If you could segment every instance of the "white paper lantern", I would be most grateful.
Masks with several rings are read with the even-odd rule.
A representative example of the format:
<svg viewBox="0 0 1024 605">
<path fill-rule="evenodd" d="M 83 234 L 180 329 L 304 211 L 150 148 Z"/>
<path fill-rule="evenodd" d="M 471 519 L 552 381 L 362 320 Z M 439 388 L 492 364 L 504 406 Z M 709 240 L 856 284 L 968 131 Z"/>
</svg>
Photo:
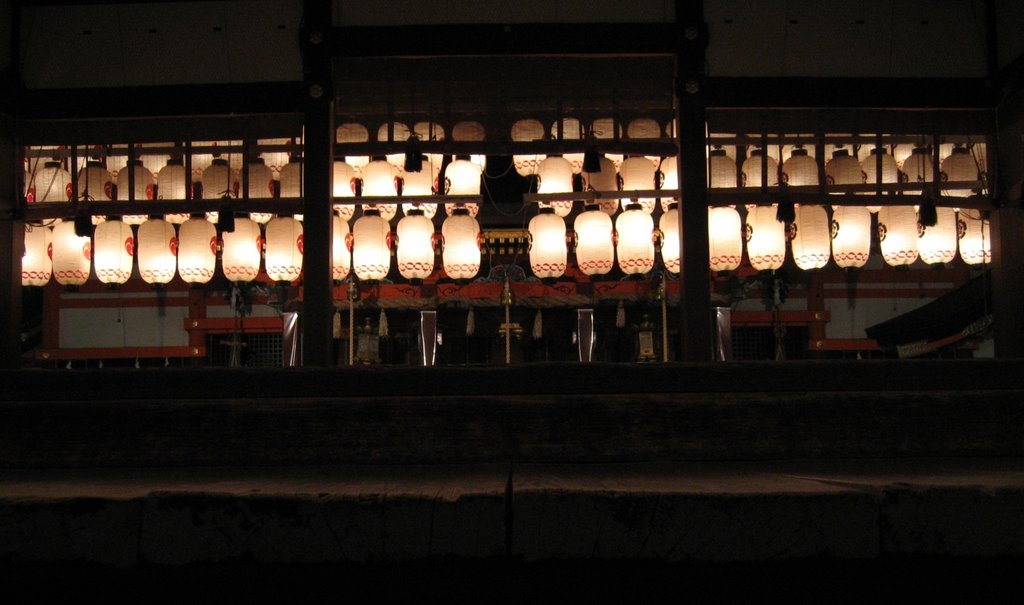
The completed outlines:
<svg viewBox="0 0 1024 605">
<path fill-rule="evenodd" d="M 661 174 L 660 179 L 661 182 L 660 189 L 670 192 L 676 192 L 679 188 L 679 179 L 677 159 L 674 155 L 663 159 L 660 164 L 658 170 Z"/>
<path fill-rule="evenodd" d="M 743 247 L 743 231 L 741 218 L 739 212 L 733 207 L 708 208 L 709 255 L 710 261 L 710 269 L 714 271 L 731 271 L 737 269 L 742 261 Z"/>
<path fill-rule="evenodd" d="M 203 219 L 190 219 L 180 225 L 179 231 L 178 273 L 184 282 L 191 284 L 205 284 L 211 280 L 215 270 L 218 244 L 216 230 L 212 224 Z"/>
<path fill-rule="evenodd" d="M 291 217 L 275 217 L 266 225 L 266 242 L 265 267 L 268 277 L 275 282 L 292 282 L 298 279 L 302 273 L 303 253 L 303 224 Z"/>
<path fill-rule="evenodd" d="M 366 197 L 383 196 L 393 197 L 397 195 L 397 181 L 398 171 L 394 166 L 387 162 L 380 160 L 375 160 L 366 165 L 362 171 L 363 179 L 362 196 Z M 378 211 L 381 218 L 386 221 L 390 221 L 397 213 L 397 204 L 392 202 L 387 204 L 363 204 L 364 211 L 372 209 Z"/>
<path fill-rule="evenodd" d="M 928 184 L 932 182 L 934 175 L 932 154 L 930 148 L 921 146 L 915 148 L 909 157 L 904 160 L 902 171 L 905 175 L 908 183 Z M 915 189 L 911 190 L 907 190 L 906 193 L 913 194 L 921 193 L 922 189 Z"/>
<path fill-rule="evenodd" d="M 165 166 L 161 168 L 157 176 L 157 197 L 161 200 L 187 200 L 189 196 L 186 183 L 188 183 L 182 158 L 178 157 L 172 157 L 167 162 Z M 189 218 L 189 214 L 185 213 L 165 214 L 165 221 L 174 224 L 182 224 Z"/>
<path fill-rule="evenodd" d="M 838 149 L 833 152 L 833 157 L 825 165 L 826 185 L 847 185 L 864 184 L 866 181 L 866 175 L 863 170 L 859 161 L 854 157 L 850 155 L 848 150 L 844 149 Z M 843 192 L 833 192 L 839 194 L 843 194 Z"/>
<path fill-rule="evenodd" d="M 648 212 L 639 205 L 630 203 L 626 208 L 616 219 L 615 224 L 617 239 L 616 249 L 619 268 L 626 274 L 644 274 L 653 269 L 655 257 L 655 251 L 653 239 L 653 220 Z"/>
<path fill-rule="evenodd" d="M 540 279 L 560 278 L 565 272 L 567 260 L 566 229 L 564 219 L 552 208 L 540 209 L 540 213 L 532 218 L 528 227 L 530 242 L 529 255 L 531 270 L 536 277 Z"/>
<path fill-rule="evenodd" d="M 922 261 L 929 264 L 943 264 L 951 262 L 956 257 L 957 245 L 957 230 L 956 211 L 951 208 L 938 207 L 937 212 L 937 224 L 929 227 L 922 226 L 918 246 L 919 255 Z"/>
<path fill-rule="evenodd" d="M 952 183 L 970 181 L 978 181 L 980 177 L 979 167 L 967 148 L 960 146 L 955 146 L 950 155 L 941 162 L 941 177 L 944 182 Z M 943 194 L 955 197 L 968 197 L 974 193 L 971 189 L 955 188 L 948 189 L 944 187 Z"/>
<path fill-rule="evenodd" d="M 878 211 L 878 229 L 881 251 L 884 261 L 892 267 L 912 264 L 918 257 L 918 227 L 917 214 L 911 206 L 885 206 Z"/>
<path fill-rule="evenodd" d="M 332 279 L 335 281 L 341 281 L 348 277 L 351 265 L 350 232 L 347 222 L 335 214 L 332 218 Z"/>
<path fill-rule="evenodd" d="M 550 130 L 551 137 L 556 140 L 563 140 L 568 141 L 584 139 L 584 132 L 582 123 L 577 118 L 567 117 L 561 120 L 562 135 L 559 139 L 558 128 L 559 130 L 559 122 L 553 123 Z M 583 153 L 567 153 L 562 156 L 573 166 L 574 173 L 581 173 L 585 154 Z M 615 170 L 619 167 L 613 163 Z M 621 155 L 618 160 L 621 162 Z"/>
<path fill-rule="evenodd" d="M 665 197 L 660 198 L 660 205 L 663 213 L 668 211 L 670 206 L 676 202 L 675 196 L 678 194 L 679 185 L 678 172 L 676 158 L 674 156 L 661 159 L 659 164 L 657 178 L 659 185 L 658 189 L 665 191 Z"/>
<path fill-rule="evenodd" d="M 814 186 L 819 184 L 818 173 L 818 165 L 814 158 L 809 155 L 807 150 L 801 147 L 797 147 L 792 150 L 791 156 L 783 163 L 782 170 L 782 181 L 790 186 Z"/>
<path fill-rule="evenodd" d="M 134 258 L 135 242 L 131 227 L 118 220 L 102 222 L 95 227 L 93 250 L 93 261 L 95 274 L 100 282 L 107 284 L 125 284 L 131 276 Z"/>
<path fill-rule="evenodd" d="M 280 198 L 303 198 L 304 194 L 303 183 L 303 173 L 304 165 L 302 157 L 297 156 L 290 158 L 289 162 L 282 167 L 279 173 L 280 193 Z"/>
<path fill-rule="evenodd" d="M 481 259 L 480 246 L 481 233 L 479 223 L 465 208 L 456 208 L 450 216 L 446 218 L 442 224 L 442 240 L 443 244 L 442 263 L 445 274 L 452 279 L 470 279 L 476 276 L 479 271 Z"/>
<path fill-rule="evenodd" d="M 377 210 L 364 208 L 364 214 L 354 222 L 352 233 L 352 267 L 357 277 L 362 280 L 380 280 L 386 277 L 390 269 L 390 228 L 387 221 L 382 218 Z"/>
<path fill-rule="evenodd" d="M 786 248 L 786 238 L 785 225 L 776 220 L 777 205 L 770 205 L 748 206 L 746 227 L 747 233 L 747 251 L 748 259 L 753 269 L 760 271 L 780 269 L 785 260 Z"/>
<path fill-rule="evenodd" d="M 248 164 L 248 185 L 247 190 L 249 199 L 254 200 L 274 199 L 275 188 L 273 174 L 262 158 L 256 158 Z M 266 224 L 273 218 L 274 214 L 266 212 L 252 212 L 249 217 L 254 221 L 260 224 Z"/>
<path fill-rule="evenodd" d="M 259 273 L 263 242 L 259 224 L 247 218 L 235 218 L 235 231 L 222 233 L 223 248 L 222 253 L 222 273 L 230 282 L 249 282 L 255 280 Z"/>
<path fill-rule="evenodd" d="M 356 190 L 356 169 L 346 162 L 338 161 L 333 162 L 333 196 L 335 200 L 334 208 L 338 215 L 342 220 L 347 222 L 354 214 L 355 208 L 355 204 L 341 204 L 337 203 L 338 198 L 351 198 L 355 196 Z"/>
<path fill-rule="evenodd" d="M 445 174 L 445 190 L 448 195 L 479 195 L 481 184 L 480 180 L 482 172 L 480 166 L 466 159 L 457 159 L 448 165 Z"/>
<path fill-rule="evenodd" d="M 521 119 L 512 124 L 510 134 L 513 142 L 527 142 L 545 139 L 545 126 L 537 119 Z M 513 164 L 520 175 L 525 177 L 536 173 L 540 163 L 546 157 L 541 154 L 527 154 L 525 155 L 513 155 Z"/>
<path fill-rule="evenodd" d="M 53 231 L 52 250 L 52 260 L 53 276 L 57 283 L 64 286 L 79 286 L 85 283 L 89 278 L 92 258 L 92 240 L 88 237 L 79 237 L 75 235 L 74 222 L 66 221 L 55 226 Z"/>
<path fill-rule="evenodd" d="M 634 156 L 623 160 L 619 168 L 619 174 L 622 184 L 621 191 L 641 191 L 655 189 L 655 181 L 656 169 L 653 162 L 642 156 Z M 655 198 L 641 198 L 636 200 L 642 210 L 648 214 L 654 213 L 655 205 Z"/>
<path fill-rule="evenodd" d="M 900 175 L 896 160 L 892 155 L 888 154 L 884 147 L 877 147 L 872 149 L 868 157 L 861 162 L 861 167 L 867 184 L 878 184 L 878 168 L 879 156 L 881 156 L 881 183 L 899 183 Z M 870 205 L 866 208 L 872 213 L 877 213 L 881 207 L 880 205 Z"/>
<path fill-rule="evenodd" d="M 594 173 L 582 172 L 583 191 L 613 192 L 618 190 L 618 179 L 615 164 L 605 156 L 599 156 L 600 171 Z M 597 201 L 599 209 L 612 217 L 619 209 L 619 199 L 602 199 Z"/>
<path fill-rule="evenodd" d="M 444 192 L 449 195 L 480 195 L 482 169 L 478 165 L 466 159 L 457 159 L 448 165 L 445 171 Z M 465 207 L 471 216 L 475 217 L 479 209 L 477 203 L 466 203 Z M 445 203 L 445 209 L 447 216 L 452 216 L 456 207 L 456 203 Z"/>
<path fill-rule="evenodd" d="M 78 195 L 80 200 L 99 201 L 112 201 L 113 185 L 111 175 L 102 161 L 94 160 L 89 160 L 79 173 L 78 182 Z M 95 225 L 106 220 L 106 216 L 94 215 L 91 222 Z"/>
<path fill-rule="evenodd" d="M 78 191 L 79 199 L 93 201 L 112 201 L 113 187 L 111 176 L 103 162 L 95 160 L 89 160 L 79 173 L 78 180 Z"/>
<path fill-rule="evenodd" d="M 138 256 L 139 274 L 142 280 L 149 284 L 166 284 L 170 282 L 176 273 L 178 242 L 173 224 L 161 219 L 152 219 L 141 224 L 138 228 Z"/>
<path fill-rule="evenodd" d="M 573 168 L 569 161 L 560 156 L 550 156 L 543 160 L 538 167 L 538 193 L 543 194 L 572 193 Z M 553 208 L 558 217 L 566 217 L 572 211 L 573 201 L 569 199 L 567 200 L 537 203 L 540 208 Z"/>
<path fill-rule="evenodd" d="M 871 214 L 868 208 L 859 206 L 834 206 L 833 211 L 833 216 L 831 228 L 832 244 L 832 256 L 839 268 L 856 268 L 863 267 L 869 258 L 871 241 Z"/>
<path fill-rule="evenodd" d="M 201 179 L 203 200 L 218 200 L 224 198 L 237 198 L 240 190 L 240 176 L 237 170 L 229 166 L 228 161 L 223 158 L 213 158 L 211 164 L 203 170 Z M 218 222 L 219 212 L 206 212 L 206 219 L 211 222 Z"/>
<path fill-rule="evenodd" d="M 661 217 L 659 223 L 659 229 L 662 233 L 662 241 L 661 252 L 663 265 L 668 272 L 678 274 L 680 270 L 680 244 L 678 203 L 672 202 L 667 210 Z"/>
<path fill-rule="evenodd" d="M 760 188 L 762 184 L 762 159 L 765 159 L 767 177 L 766 184 L 769 187 L 778 186 L 778 164 L 774 158 L 770 156 L 765 157 L 765 153 L 763 149 L 758 148 L 753 150 L 744 162 L 742 167 L 744 186 L 751 187 Z"/>
<path fill-rule="evenodd" d="M 822 206 L 801 204 L 795 208 L 796 219 L 793 224 L 794 234 L 791 242 L 793 258 L 798 268 L 806 270 L 822 268 L 827 264 L 830 257 L 830 226 L 827 213 Z"/>
<path fill-rule="evenodd" d="M 433 223 L 424 214 L 422 210 L 413 208 L 399 221 L 397 228 L 397 262 L 400 275 L 406 279 L 415 280 L 421 280 L 430 276 L 434 270 L 435 260 L 435 252 L 433 246 L 435 232 Z"/>
<path fill-rule="evenodd" d="M 991 241 L 989 221 L 971 215 L 979 211 L 961 211 L 958 216 L 959 252 L 962 260 L 969 265 L 986 264 L 991 262 Z"/>
<path fill-rule="evenodd" d="M 577 265 L 581 272 L 587 275 L 600 275 L 607 274 L 613 268 L 615 251 L 614 242 L 614 227 L 609 214 L 599 209 L 596 204 L 588 204 L 586 210 L 575 218 L 574 227 L 576 234 L 576 255 Z"/>
<path fill-rule="evenodd" d="M 423 171 L 417 173 L 413 172 L 406 173 L 403 179 L 402 196 L 428 196 L 433 194 L 433 187 L 434 183 L 433 178 L 428 170 L 424 169 Z M 433 219 L 437 211 L 437 203 L 402 203 L 402 209 L 403 215 L 408 215 L 414 208 L 422 211 L 424 216 L 429 220 Z"/>
<path fill-rule="evenodd" d="M 734 159 L 728 155 L 724 149 L 712 149 L 709 156 L 710 170 L 710 186 L 713 188 L 729 188 L 737 186 L 737 167 Z"/>
<path fill-rule="evenodd" d="M 129 201 L 129 174 L 133 174 L 134 184 L 134 201 L 139 202 L 154 199 L 155 185 L 152 173 L 143 165 L 141 160 L 131 160 L 125 167 L 118 171 L 116 195 L 117 201 Z M 121 218 L 124 223 L 130 225 L 139 225 L 149 217 L 145 215 L 126 215 Z"/>
<path fill-rule="evenodd" d="M 45 286 L 49 281 L 52 275 L 52 263 L 51 258 L 52 234 L 50 228 L 44 226 L 25 224 L 24 247 L 24 253 L 22 259 L 22 286 Z"/>
<path fill-rule="evenodd" d="M 45 162 L 42 168 L 37 168 L 34 176 L 30 174 L 26 175 L 26 203 L 45 202 L 69 202 L 72 197 L 71 175 L 63 169 L 59 161 L 53 160 Z"/>
</svg>

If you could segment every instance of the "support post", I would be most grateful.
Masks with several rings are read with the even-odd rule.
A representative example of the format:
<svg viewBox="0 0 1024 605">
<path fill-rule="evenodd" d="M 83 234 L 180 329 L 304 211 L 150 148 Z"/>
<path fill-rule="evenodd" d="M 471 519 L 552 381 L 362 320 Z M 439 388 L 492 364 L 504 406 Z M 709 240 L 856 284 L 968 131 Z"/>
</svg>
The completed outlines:
<svg viewBox="0 0 1024 605">
<path fill-rule="evenodd" d="M 1024 243 L 1021 238 L 1024 228 L 1024 210 L 1018 204 L 993 210 L 990 228 L 992 239 L 992 263 L 990 287 L 991 288 L 995 354 L 998 358 L 1024 358 L 1024 315 L 1020 312 L 1024 305 L 1024 286 L 1019 277 L 1024 274 Z"/>
<path fill-rule="evenodd" d="M 681 261 L 680 277 L 681 285 L 680 307 L 681 361 L 709 361 L 711 357 L 711 324 L 709 243 L 707 212 L 707 197 L 708 177 L 705 151 L 707 146 L 706 118 L 707 80 L 704 73 L 707 39 L 707 28 L 703 15 L 703 2 L 696 0 L 676 0 L 676 15 L 680 44 L 676 62 L 676 141 L 679 147 L 678 162 L 680 190 L 679 218 Z"/>
<path fill-rule="evenodd" d="M 331 84 L 331 46 L 328 39 L 332 29 L 332 3 L 315 0 L 304 0 L 304 25 L 301 35 L 305 78 L 304 136 L 304 246 L 302 330 L 302 363 L 311 366 L 328 366 L 333 364 L 332 330 L 334 310 L 332 292 L 331 252 L 333 149 L 334 136 L 333 117 L 333 88 Z"/>
<path fill-rule="evenodd" d="M 3 119 L 0 125 L 0 280 L 3 290 L 0 294 L 0 368 L 16 368 L 20 366 L 22 305 L 21 271 L 24 242 L 24 224 L 16 212 L 18 203 L 17 196 L 20 192 L 18 182 L 18 160 L 12 125 L 8 119 Z"/>
</svg>

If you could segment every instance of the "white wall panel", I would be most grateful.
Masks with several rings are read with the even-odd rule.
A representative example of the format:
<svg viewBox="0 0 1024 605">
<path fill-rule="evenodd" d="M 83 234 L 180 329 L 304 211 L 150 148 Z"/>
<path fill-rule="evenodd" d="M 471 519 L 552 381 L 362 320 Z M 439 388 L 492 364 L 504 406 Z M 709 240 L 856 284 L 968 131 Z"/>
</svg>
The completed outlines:
<svg viewBox="0 0 1024 605">
<path fill-rule="evenodd" d="M 102 308 L 79 308 L 61 309 L 60 314 L 59 347 L 66 348 L 145 347 L 174 346 L 188 346 L 188 334 L 184 327 L 184 320 L 189 312 L 186 306 Z"/>
</svg>

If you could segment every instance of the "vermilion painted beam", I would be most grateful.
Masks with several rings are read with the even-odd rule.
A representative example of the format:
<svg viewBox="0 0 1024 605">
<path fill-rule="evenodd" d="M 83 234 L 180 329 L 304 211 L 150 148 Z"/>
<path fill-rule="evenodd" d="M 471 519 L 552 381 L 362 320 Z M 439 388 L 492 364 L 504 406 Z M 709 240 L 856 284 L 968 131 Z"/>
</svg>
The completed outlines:
<svg viewBox="0 0 1024 605">
<path fill-rule="evenodd" d="M 281 333 L 283 324 L 281 317 L 248 317 L 240 318 L 226 317 L 224 318 L 190 318 L 184 320 L 184 329 L 190 331 L 217 332 L 221 333 L 237 331 L 251 332 L 272 332 Z"/>
<path fill-rule="evenodd" d="M 167 357 L 203 357 L 206 353 L 205 347 L 178 346 L 180 347 L 122 347 L 100 348 L 57 348 L 41 349 L 36 352 L 36 359 L 43 360 L 75 360 L 108 359 L 152 358 Z"/>
</svg>

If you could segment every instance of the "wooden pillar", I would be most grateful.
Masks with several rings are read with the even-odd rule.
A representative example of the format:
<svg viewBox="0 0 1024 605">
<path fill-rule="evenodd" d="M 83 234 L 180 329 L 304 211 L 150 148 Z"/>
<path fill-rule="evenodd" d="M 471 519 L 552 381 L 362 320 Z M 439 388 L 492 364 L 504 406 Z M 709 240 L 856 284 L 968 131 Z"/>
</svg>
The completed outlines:
<svg viewBox="0 0 1024 605">
<path fill-rule="evenodd" d="M 992 261 L 990 286 L 992 305 L 995 355 L 1001 358 L 1024 357 L 1024 315 L 1021 311 L 1024 307 L 1024 284 L 1020 277 L 1024 272 L 1024 213 L 1020 185 L 1024 180 L 1024 101 L 1014 112 L 1006 111 L 1007 107 L 1000 108 L 1002 115 L 1009 118 L 1000 132 L 998 152 L 1000 178 L 995 192 L 999 205 L 991 214 Z"/>
<path fill-rule="evenodd" d="M 333 149 L 334 136 L 333 117 L 333 88 L 331 84 L 331 49 L 329 38 L 332 27 L 332 3 L 319 0 L 304 0 L 304 27 L 301 35 L 306 89 L 304 124 L 304 230 L 303 305 L 301 319 L 302 347 L 302 364 L 309 366 L 328 366 L 333 364 L 332 322 L 334 311 L 332 295 L 331 250 Z"/>
<path fill-rule="evenodd" d="M 695 0 L 677 0 L 676 15 L 680 39 L 680 47 L 676 62 L 676 103 L 677 143 L 679 147 L 678 164 L 681 201 L 679 206 L 681 263 L 680 274 L 681 286 L 680 307 L 681 361 L 709 361 L 712 353 L 708 222 L 707 218 L 708 184 L 706 151 L 707 145 L 706 122 L 706 81 L 704 70 L 707 41 L 707 29 L 703 16 L 703 3 Z"/>
<path fill-rule="evenodd" d="M 21 271 L 24 242 L 24 224 L 17 213 L 19 188 L 17 152 L 13 134 L 13 125 L 9 119 L 0 117 L 0 204 L 0 289 L 0 368 L 16 368 L 20 366 L 22 303 Z"/>
</svg>

